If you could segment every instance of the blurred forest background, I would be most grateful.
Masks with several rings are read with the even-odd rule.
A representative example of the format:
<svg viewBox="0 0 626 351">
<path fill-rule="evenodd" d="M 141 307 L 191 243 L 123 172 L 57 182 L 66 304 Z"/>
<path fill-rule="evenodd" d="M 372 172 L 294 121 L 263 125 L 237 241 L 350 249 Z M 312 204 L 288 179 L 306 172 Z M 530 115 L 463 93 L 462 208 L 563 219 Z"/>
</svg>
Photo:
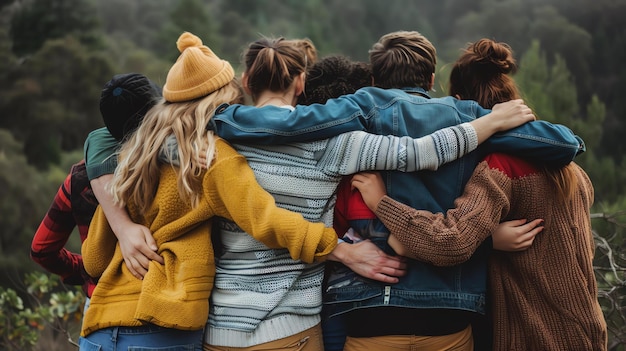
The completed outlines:
<svg viewBox="0 0 626 351">
<path fill-rule="evenodd" d="M 357 60 L 367 61 L 369 48 L 383 34 L 397 30 L 417 30 L 430 39 L 439 51 L 435 96 L 445 95 L 449 66 L 467 43 L 485 37 L 510 43 L 521 67 L 515 78 L 524 93 L 527 102 L 541 119 L 567 125 L 586 141 L 588 151 L 576 159 L 589 174 L 595 186 L 594 225 L 597 247 L 595 261 L 601 300 L 610 330 L 609 350 L 626 350 L 626 141 L 626 99 L 622 96 L 626 90 L 626 0 L 445 0 L 433 1 L 401 0 L 282 0 L 133 0 L 0 0 L 0 293 L 13 289 L 27 302 L 16 314 L 28 311 L 29 305 L 52 304 L 35 295 L 24 275 L 42 270 L 29 260 L 30 241 L 72 163 L 81 159 L 83 142 L 90 131 L 103 125 L 98 108 L 99 95 L 103 84 L 116 73 L 141 72 L 162 85 L 169 68 L 178 55 L 175 41 L 184 30 L 197 35 L 221 57 L 229 60 L 241 72 L 241 53 L 248 43 L 262 35 L 312 39 L 321 55 L 343 54 Z M 43 347 L 38 335 L 30 340 L 33 349 L 53 350 L 50 338 L 60 341 L 59 350 L 69 349 L 64 327 L 45 333 L 46 326 L 29 322 L 23 328 L 35 328 L 48 339 Z M 0 345 L 10 350 L 8 340 L 16 337 L 7 322 L 0 322 Z M 77 235 L 68 247 L 80 250 Z M 9 301 L 0 294 L 0 305 Z M 67 320 L 67 312 L 56 312 Z"/>
</svg>

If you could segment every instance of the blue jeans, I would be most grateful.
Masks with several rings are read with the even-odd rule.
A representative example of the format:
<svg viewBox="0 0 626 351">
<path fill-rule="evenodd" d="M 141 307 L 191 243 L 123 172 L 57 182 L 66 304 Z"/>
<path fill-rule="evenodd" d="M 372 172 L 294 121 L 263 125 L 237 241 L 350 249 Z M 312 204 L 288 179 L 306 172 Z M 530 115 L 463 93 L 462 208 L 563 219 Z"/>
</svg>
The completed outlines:
<svg viewBox="0 0 626 351">
<path fill-rule="evenodd" d="M 343 315 L 339 315 L 331 318 L 323 318 L 321 323 L 322 327 L 323 334 L 324 348 L 325 351 L 341 351 L 343 350 L 346 337 L 346 333 L 344 324 L 343 319 Z"/>
<path fill-rule="evenodd" d="M 85 337 L 80 337 L 79 342 L 79 350 L 82 351 L 189 351 L 202 351 L 203 330 L 193 331 L 189 331 L 166 328 L 148 324 L 140 327 L 113 327 L 101 329 L 94 332 Z"/>
</svg>

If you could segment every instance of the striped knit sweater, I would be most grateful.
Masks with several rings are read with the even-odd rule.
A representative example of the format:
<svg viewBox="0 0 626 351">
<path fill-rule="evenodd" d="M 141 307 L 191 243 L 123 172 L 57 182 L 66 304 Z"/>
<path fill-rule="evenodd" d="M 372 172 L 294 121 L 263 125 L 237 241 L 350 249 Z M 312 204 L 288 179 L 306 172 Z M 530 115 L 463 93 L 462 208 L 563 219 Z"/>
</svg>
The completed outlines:
<svg viewBox="0 0 626 351">
<path fill-rule="evenodd" d="M 534 243 L 528 250 L 520 252 L 493 252 L 490 261 L 489 284 L 494 325 L 494 350 L 556 351 L 569 350 L 607 350 L 607 335 L 606 324 L 597 299 L 597 286 L 592 264 L 595 249 L 590 221 L 590 208 L 593 202 L 593 187 L 588 177 L 580 167 L 572 163 L 569 167 L 575 170 L 578 180 L 578 187 L 575 197 L 565 205 L 559 205 L 551 184 L 545 175 L 523 160 L 501 154 L 492 154 L 480 163 L 466 187 L 463 195 L 456 200 L 454 208 L 445 215 L 416 210 L 384 196 L 375 213 L 413 256 L 436 265 L 452 265 L 466 260 L 481 242 L 493 232 L 501 220 L 524 218 L 529 220 L 544 218 L 544 230 L 536 236 Z"/>
<path fill-rule="evenodd" d="M 413 171 L 424 169 L 434 170 L 444 163 L 451 161 L 473 150 L 477 145 L 477 137 L 472 125 L 464 124 L 440 130 L 432 135 L 418 139 L 375 135 L 362 132 L 348 133 L 326 140 L 277 146 L 233 145 L 248 161 L 262 187 L 274 196 L 279 207 L 302 213 L 304 217 L 312 221 L 321 221 L 331 227 L 334 207 L 334 194 L 342 176 L 365 170 L 390 170 Z M 211 309 L 204 342 L 213 345 L 236 347 L 246 347 L 283 338 L 310 328 L 319 323 L 322 300 L 323 265 L 291 260 L 286 251 L 271 249 L 260 243 L 229 222 L 223 220 L 219 238 L 221 249 L 216 246 L 216 277 L 211 299 Z"/>
</svg>

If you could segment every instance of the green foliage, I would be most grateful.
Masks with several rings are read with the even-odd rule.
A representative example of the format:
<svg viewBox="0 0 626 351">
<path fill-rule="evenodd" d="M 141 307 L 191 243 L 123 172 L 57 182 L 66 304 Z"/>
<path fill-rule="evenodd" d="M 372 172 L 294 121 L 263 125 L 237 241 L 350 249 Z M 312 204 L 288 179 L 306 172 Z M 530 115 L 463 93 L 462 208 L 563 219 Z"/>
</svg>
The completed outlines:
<svg viewBox="0 0 626 351">
<path fill-rule="evenodd" d="M 71 36 L 57 40 L 47 41 L 42 48 L 29 59 L 18 65 L 12 73 L 13 79 L 0 102 L 0 114 L 7 117 L 0 120 L 0 127 L 10 130 L 17 139 L 24 143 L 24 151 L 29 162 L 41 169 L 58 162 L 62 150 L 81 148 L 88 132 L 102 125 L 98 107 L 99 96 L 102 86 L 112 75 L 113 69 L 108 59 L 98 52 L 90 51 Z"/>
<path fill-rule="evenodd" d="M 24 349 L 35 344 L 37 340 L 37 329 L 32 327 L 39 325 L 39 319 L 35 317 L 30 309 L 24 309 L 23 301 L 13 290 L 0 287 L 0 334 L 2 338 L 0 345 L 7 349 Z"/>
<path fill-rule="evenodd" d="M 455 29 L 451 35 L 449 44 L 454 50 L 464 46 L 468 42 L 472 42 L 483 37 L 487 37 L 500 41 L 505 41 L 517 50 L 521 52 L 525 51 L 529 43 L 527 35 L 532 20 L 529 14 L 529 8 L 525 0 L 481 0 L 477 8 L 464 14 L 455 21 L 451 21 Z"/>
<path fill-rule="evenodd" d="M 10 43 L 7 30 L 0 28 L 0 60 L 3 64 L 0 67 L 0 80 L 4 81 L 7 77 L 10 71 L 10 67 L 12 67 L 16 60 L 15 56 L 11 50 Z"/>
<path fill-rule="evenodd" d="M 29 307 L 14 289 L 0 287 L 0 347 L 4 350 L 35 350 L 40 336 L 45 329 L 57 331 L 70 345 L 77 346 L 75 341 L 77 338 L 76 331 L 70 331 L 74 326 L 80 323 L 85 297 L 79 287 L 67 288 L 62 285 L 58 276 L 45 274 L 40 272 L 26 274 L 24 281 L 29 303 Z M 46 349 L 51 349 L 52 345 L 47 345 Z"/>
<path fill-rule="evenodd" d="M 186 31 L 193 33 L 203 40 L 203 43 L 219 53 L 221 38 L 216 35 L 217 24 L 209 14 L 207 7 L 199 0 L 181 0 L 175 5 L 170 14 L 170 19 L 162 26 L 159 34 L 159 38 L 163 43 L 167 44 L 160 53 L 172 63 L 175 62 L 180 53 L 174 44 L 182 33 Z"/>
<path fill-rule="evenodd" d="M 38 51 L 47 40 L 61 38 L 71 34 L 79 39 L 82 43 L 92 48 L 97 48 L 100 44 L 100 38 L 96 31 L 98 27 L 98 19 L 95 15 L 95 9 L 90 1 L 80 0 L 34 0 L 26 2 L 20 2 L 21 6 L 12 17 L 10 31 L 13 44 L 13 51 L 19 56 L 32 54 Z"/>
<path fill-rule="evenodd" d="M 585 120 L 579 120 L 573 121 L 572 126 L 573 129 L 579 131 L 585 142 L 588 149 L 593 150 L 601 144 L 602 140 L 603 128 L 602 128 L 606 115 L 606 105 L 594 94 L 591 99 L 586 108 L 586 116 Z"/>
<path fill-rule="evenodd" d="M 578 106 L 576 86 L 572 83 L 572 77 L 563 60 L 557 55 L 555 65 L 550 66 L 545 53 L 541 50 L 539 41 L 534 40 L 528 51 L 523 54 L 519 63 L 520 68 L 516 77 L 516 81 L 526 102 L 532 107 L 536 115 L 541 119 L 560 124 L 571 125 L 578 112 Z"/>
<path fill-rule="evenodd" d="M 109 0 L 105 1 L 96 1 L 97 12 L 102 23 L 103 31 L 110 38 L 115 38 L 115 40 L 124 40 L 132 42 L 139 48 L 155 52 L 161 52 L 160 48 L 164 47 L 169 48 L 174 47 L 171 42 L 164 43 L 159 39 L 158 34 L 160 28 L 169 21 L 169 14 L 176 0 L 135 0 L 131 1 L 123 0 Z M 111 47 L 109 42 L 106 47 Z M 114 53 L 111 57 L 117 57 Z"/>
<path fill-rule="evenodd" d="M 549 64 L 546 53 L 542 51 L 538 41 L 533 41 L 528 51 L 522 55 L 519 72 L 516 77 L 516 81 L 521 90 L 526 102 L 532 107 L 539 118 L 568 126 L 585 141 L 587 151 L 575 160 L 585 169 L 594 183 L 596 201 L 614 201 L 626 192 L 626 169 L 612 158 L 598 152 L 602 141 L 603 127 L 606 115 L 606 106 L 596 94 L 592 96 L 585 109 L 585 114 L 581 115 L 579 105 L 578 90 L 573 78 L 564 61 L 559 55 L 555 56 L 553 65 Z"/>
<path fill-rule="evenodd" d="M 551 43 L 545 49 L 549 57 L 559 57 L 571 72 L 576 72 L 578 89 L 583 89 L 587 92 L 587 86 L 590 82 L 588 61 L 592 53 L 592 38 L 588 31 L 581 27 L 573 23 L 556 10 L 554 6 L 550 5 L 534 6 L 532 12 L 532 22 L 529 28 L 529 35 L 543 43 Z"/>
<path fill-rule="evenodd" d="M 33 167 L 27 164 L 22 152 L 22 145 L 14 139 L 8 131 L 0 129 L 0 249 L 3 268 L 16 267 L 22 265 L 20 258 L 28 258 L 31 238 L 50 202 L 59 184 L 52 185 L 46 182 L 42 175 Z"/>
</svg>

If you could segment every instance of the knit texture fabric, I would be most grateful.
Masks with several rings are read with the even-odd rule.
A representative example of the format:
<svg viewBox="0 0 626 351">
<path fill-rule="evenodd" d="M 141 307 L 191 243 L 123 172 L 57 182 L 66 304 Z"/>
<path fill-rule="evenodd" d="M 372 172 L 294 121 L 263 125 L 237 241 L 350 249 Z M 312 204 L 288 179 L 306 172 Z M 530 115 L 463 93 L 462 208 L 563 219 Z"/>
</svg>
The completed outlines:
<svg viewBox="0 0 626 351">
<path fill-rule="evenodd" d="M 181 200 L 178 194 L 176 169 L 168 165 L 162 165 L 159 186 L 152 204 L 145 214 L 141 215 L 132 203 L 128 204 L 129 213 L 133 221 L 147 226 L 153 234 L 159 248 L 158 252 L 165 260 L 164 266 L 151 261 L 147 275 L 141 280 L 136 279 L 126 267 L 117 241 L 108 224 L 101 208 L 97 210 L 90 227 L 89 234 L 82 247 L 85 268 L 89 274 L 100 278 L 91 298 L 91 303 L 84 317 L 81 335 L 85 336 L 98 329 L 117 326 L 138 326 L 148 322 L 164 327 L 186 330 L 198 330 L 203 328 L 208 317 L 209 299 L 215 272 L 213 249 L 210 238 L 212 218 L 218 216 L 235 221 L 251 235 L 271 248 L 286 247 L 291 258 L 311 262 L 328 254 L 335 248 L 337 240 L 335 232 L 320 223 L 312 223 L 305 221 L 302 215 L 277 208 L 273 198 L 259 186 L 244 157 L 240 155 L 221 139 L 216 141 L 216 158 L 209 169 L 203 175 L 203 191 L 198 208 L 192 208 Z"/>
<path fill-rule="evenodd" d="M 441 129 L 432 135 L 417 139 L 375 135 L 362 132 L 346 133 L 334 138 L 313 142 L 274 146 L 256 146 L 239 144 L 233 145 L 248 161 L 262 187 L 274 196 L 278 206 L 301 213 L 310 221 L 321 221 L 331 227 L 333 219 L 334 194 L 342 176 L 365 170 L 390 170 L 413 171 L 424 169 L 436 169 L 442 164 L 453 160 L 475 149 L 477 145 L 477 136 L 470 124 Z M 285 250 L 272 249 L 258 242 L 231 223 L 222 223 L 220 232 L 221 254 L 217 258 L 217 272 L 205 342 L 212 345 L 236 347 L 246 347 L 286 337 L 307 329 L 319 323 L 322 299 L 323 266 L 291 260 Z"/>
<path fill-rule="evenodd" d="M 595 248 L 590 220 L 590 208 L 593 202 L 593 187 L 588 177 L 581 168 L 573 164 L 578 180 L 578 188 L 575 197 L 566 204 L 559 204 L 551 183 L 542 173 L 525 161 L 504 154 L 492 154 L 480 163 L 466 186 L 464 194 L 456 200 L 454 209 L 448 211 L 446 216 L 416 210 L 386 197 L 379 204 L 376 214 L 409 251 L 421 259 L 436 265 L 451 265 L 460 263 L 469 258 L 479 244 L 493 232 L 501 220 L 524 218 L 530 220 L 541 218 L 545 220 L 543 232 L 539 233 L 528 250 L 520 252 L 493 252 L 490 259 L 489 285 L 494 324 L 494 350 L 607 350 L 606 324 L 597 299 L 597 287 L 592 262 Z"/>
<path fill-rule="evenodd" d="M 222 60 L 208 47 L 203 44 L 200 38 L 188 32 L 184 32 L 177 41 L 177 47 L 181 54 L 169 71 L 166 79 L 166 83 L 163 88 L 163 96 L 166 101 L 173 102 L 187 101 L 199 98 L 209 94 L 228 84 L 234 77 L 234 70 L 228 61 Z"/>
</svg>

